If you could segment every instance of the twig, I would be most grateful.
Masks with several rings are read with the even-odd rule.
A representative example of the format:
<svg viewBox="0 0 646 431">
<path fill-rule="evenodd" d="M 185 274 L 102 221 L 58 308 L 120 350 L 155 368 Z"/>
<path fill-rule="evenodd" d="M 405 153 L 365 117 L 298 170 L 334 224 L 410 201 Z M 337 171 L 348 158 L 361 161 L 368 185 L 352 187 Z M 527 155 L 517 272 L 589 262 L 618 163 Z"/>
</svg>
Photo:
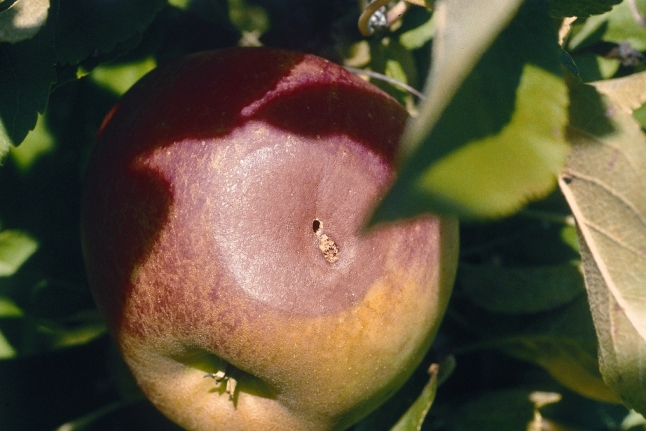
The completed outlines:
<svg viewBox="0 0 646 431">
<path fill-rule="evenodd" d="M 370 19 L 376 11 L 390 2 L 390 0 L 375 0 L 370 3 L 362 13 L 359 18 L 358 25 L 360 32 L 365 36 L 370 36 L 373 32 L 369 24 Z"/>
<path fill-rule="evenodd" d="M 351 67 L 345 65 L 345 69 L 353 73 L 357 74 L 361 74 L 377 79 L 387 82 L 393 85 L 404 89 L 417 97 L 423 101 L 426 97 L 420 92 L 414 88 L 408 85 L 397 80 L 380 73 Z"/>
</svg>

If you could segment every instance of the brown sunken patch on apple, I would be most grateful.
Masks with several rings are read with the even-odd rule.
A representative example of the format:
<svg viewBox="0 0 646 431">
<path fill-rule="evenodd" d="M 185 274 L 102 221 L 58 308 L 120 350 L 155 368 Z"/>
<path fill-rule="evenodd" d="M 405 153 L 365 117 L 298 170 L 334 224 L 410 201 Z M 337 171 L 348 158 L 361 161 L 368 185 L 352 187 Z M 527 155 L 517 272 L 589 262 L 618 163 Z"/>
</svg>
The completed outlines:
<svg viewBox="0 0 646 431">
<path fill-rule="evenodd" d="M 391 169 L 381 158 L 341 134 L 320 139 L 297 136 L 262 122 L 251 121 L 224 138 L 225 142 L 203 142 L 185 141 L 151 154 L 147 164 L 171 179 L 182 178 L 181 185 L 174 181 L 173 199 L 175 203 L 170 222 L 160 242 L 159 248 L 146 264 L 146 268 L 164 268 L 163 272 L 153 269 L 139 281 L 155 285 L 155 291 L 163 292 L 157 303 L 169 307 L 182 302 L 183 291 L 174 286 L 190 280 L 213 280 L 210 303 L 222 302 L 226 292 L 233 294 L 237 290 L 258 302 L 258 307 L 272 307 L 299 314 L 329 314 L 352 306 L 361 300 L 373 280 L 384 270 L 383 262 L 387 257 L 388 245 L 358 233 L 376 199 L 380 197 L 391 180 Z M 313 232 L 314 218 L 319 221 L 319 233 Z M 191 226 L 209 226 L 208 230 L 192 229 Z M 181 259 L 172 255 L 182 251 Z"/>
</svg>

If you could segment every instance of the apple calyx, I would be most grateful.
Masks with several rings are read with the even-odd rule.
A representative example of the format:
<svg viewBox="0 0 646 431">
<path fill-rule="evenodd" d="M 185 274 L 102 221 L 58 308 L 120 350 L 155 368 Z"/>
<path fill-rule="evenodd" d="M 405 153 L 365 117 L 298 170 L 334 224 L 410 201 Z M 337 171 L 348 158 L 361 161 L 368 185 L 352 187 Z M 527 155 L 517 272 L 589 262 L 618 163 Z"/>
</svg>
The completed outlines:
<svg viewBox="0 0 646 431">
<path fill-rule="evenodd" d="M 228 363 L 223 370 L 218 371 L 215 373 L 209 373 L 204 376 L 204 378 L 213 378 L 215 382 L 215 387 L 219 388 L 223 382 L 226 382 L 226 387 L 225 391 L 229 396 L 230 401 L 234 401 L 235 397 L 237 384 L 237 380 L 231 376 L 226 374 L 228 367 Z"/>
</svg>

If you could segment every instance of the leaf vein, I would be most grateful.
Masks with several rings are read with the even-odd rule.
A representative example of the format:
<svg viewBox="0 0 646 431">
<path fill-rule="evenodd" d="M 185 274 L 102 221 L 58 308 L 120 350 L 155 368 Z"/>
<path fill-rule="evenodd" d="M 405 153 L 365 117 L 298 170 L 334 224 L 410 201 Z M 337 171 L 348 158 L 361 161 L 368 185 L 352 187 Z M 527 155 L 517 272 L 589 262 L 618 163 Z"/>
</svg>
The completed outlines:
<svg viewBox="0 0 646 431">
<path fill-rule="evenodd" d="M 569 170 L 569 174 L 574 178 L 587 181 L 603 189 L 618 200 L 630 210 L 638 219 L 642 225 L 646 228 L 646 219 L 644 216 L 632 202 L 622 194 L 617 191 L 617 190 L 606 183 L 593 176 L 585 175 L 587 174 L 574 170 Z"/>
</svg>

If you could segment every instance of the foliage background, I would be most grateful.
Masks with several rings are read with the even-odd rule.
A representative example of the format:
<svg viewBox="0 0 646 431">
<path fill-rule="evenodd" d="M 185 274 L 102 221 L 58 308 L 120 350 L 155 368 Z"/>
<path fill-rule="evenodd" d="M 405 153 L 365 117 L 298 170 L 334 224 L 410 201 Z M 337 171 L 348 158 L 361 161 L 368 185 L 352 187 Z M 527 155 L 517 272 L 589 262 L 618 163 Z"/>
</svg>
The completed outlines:
<svg viewBox="0 0 646 431">
<path fill-rule="evenodd" d="M 314 53 L 354 68 L 380 73 L 425 92 L 425 101 L 383 80 L 371 80 L 406 106 L 413 116 L 404 138 L 400 178 L 374 217 L 382 221 L 430 210 L 457 215 L 462 219 L 461 258 L 454 295 L 438 338 L 419 370 L 392 400 L 355 426 L 355 430 L 390 430 L 419 395 L 417 403 L 396 429 L 416 429 L 425 407 L 435 400 L 422 429 L 432 430 L 645 430 L 646 385 L 644 381 L 646 253 L 646 126 L 645 25 L 646 1 L 554 0 L 439 1 L 409 8 L 401 19 L 367 37 L 356 28 L 363 5 L 355 0 L 95 0 L 7 0 L 0 2 L 0 186 L 0 430 L 175 430 L 141 395 L 116 352 L 95 309 L 83 268 L 78 230 L 79 199 L 85 163 L 102 118 L 125 90 L 150 69 L 191 52 L 228 46 L 262 44 Z M 439 389 L 429 383 L 428 366 L 440 362 Z"/>
</svg>

